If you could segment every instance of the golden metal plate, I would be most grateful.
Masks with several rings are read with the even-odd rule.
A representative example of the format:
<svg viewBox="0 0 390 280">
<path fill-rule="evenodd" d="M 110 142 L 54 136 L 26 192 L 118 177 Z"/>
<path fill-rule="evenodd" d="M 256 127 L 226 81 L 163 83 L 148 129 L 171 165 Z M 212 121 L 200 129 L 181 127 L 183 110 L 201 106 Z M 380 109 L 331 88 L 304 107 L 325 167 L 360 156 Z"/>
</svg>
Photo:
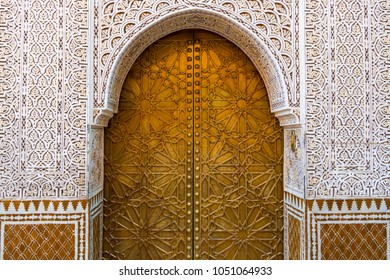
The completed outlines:
<svg viewBox="0 0 390 280">
<path fill-rule="evenodd" d="M 105 152 L 104 259 L 282 259 L 283 216 L 282 187 L 282 158 L 283 154 L 282 131 L 275 117 L 271 114 L 266 90 L 263 81 L 249 58 L 236 46 L 227 40 L 210 32 L 197 30 L 176 33 L 160 40 L 148 48 L 138 59 L 129 73 L 123 87 L 118 113 L 111 121 L 106 131 Z"/>
</svg>

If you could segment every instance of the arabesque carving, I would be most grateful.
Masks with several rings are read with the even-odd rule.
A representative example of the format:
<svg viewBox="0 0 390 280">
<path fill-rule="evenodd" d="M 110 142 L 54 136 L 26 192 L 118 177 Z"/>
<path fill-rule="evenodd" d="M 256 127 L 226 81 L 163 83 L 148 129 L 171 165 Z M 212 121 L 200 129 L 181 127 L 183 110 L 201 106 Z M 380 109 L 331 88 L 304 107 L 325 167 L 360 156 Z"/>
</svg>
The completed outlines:
<svg viewBox="0 0 390 280">
<path fill-rule="evenodd" d="M 118 104 L 120 90 L 127 73 L 135 60 L 147 46 L 165 35 L 183 29 L 199 28 L 215 32 L 227 38 L 235 43 L 251 58 L 265 81 L 269 93 L 272 112 L 279 112 L 281 125 L 299 124 L 299 85 L 299 72 L 294 61 L 299 61 L 298 38 L 298 32 L 294 30 L 299 27 L 298 17 L 294 15 L 299 11 L 298 1 L 200 1 L 164 0 L 162 1 L 132 1 L 126 2 L 106 1 L 94 7 L 101 12 L 95 14 L 100 20 L 95 21 L 94 33 L 100 33 L 100 44 L 95 43 L 94 58 L 94 65 L 98 66 L 100 70 L 95 72 L 94 81 L 100 85 L 94 93 L 95 99 L 94 124 L 104 126 L 101 108 L 116 111 Z"/>
</svg>

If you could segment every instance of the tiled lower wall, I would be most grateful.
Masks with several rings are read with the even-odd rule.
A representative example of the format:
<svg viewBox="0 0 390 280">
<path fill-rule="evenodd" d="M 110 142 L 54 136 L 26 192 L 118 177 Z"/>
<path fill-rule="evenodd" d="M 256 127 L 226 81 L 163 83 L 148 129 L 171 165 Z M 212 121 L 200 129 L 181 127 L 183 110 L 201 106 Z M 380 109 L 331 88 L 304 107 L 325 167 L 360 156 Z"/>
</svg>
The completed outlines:
<svg viewBox="0 0 390 280">
<path fill-rule="evenodd" d="M 290 260 L 299 259 L 390 259 L 390 199 L 324 200 L 314 200 L 306 201 L 286 192 L 285 199 L 285 258 Z M 102 194 L 100 193 L 89 200 L 67 201 L 0 201 L 0 259 L 101 259 L 102 221 Z"/>
<path fill-rule="evenodd" d="M 102 255 L 103 225 L 103 194 L 104 193 L 100 192 L 91 199 L 90 200 L 90 214 L 91 212 L 90 219 L 90 260 L 98 260 L 102 259 Z"/>
<path fill-rule="evenodd" d="M 319 259 L 323 260 L 340 259 L 346 259 L 377 260 L 390 259 L 390 199 L 360 199 L 338 200 L 312 200 L 306 201 L 287 193 L 285 195 L 285 214 L 287 222 L 285 231 L 288 248 L 285 252 L 285 259 Z"/>
<path fill-rule="evenodd" d="M 390 259 L 389 241 L 390 237 L 390 200 L 380 199 L 357 199 L 355 200 L 320 200 L 308 201 L 307 221 L 308 227 L 308 256 L 312 259 L 361 259 L 365 260 L 374 259 Z"/>
<path fill-rule="evenodd" d="M 322 224 L 320 228 L 320 238 L 318 257 L 324 260 L 345 259 L 368 259 L 383 260 L 387 259 L 387 233 L 388 223 L 383 223 L 375 222 L 371 223 L 361 221 L 349 224 L 332 221 L 331 222 Z"/>
<path fill-rule="evenodd" d="M 0 259 L 11 260 L 21 260 L 26 259 L 30 260 L 39 259 L 51 260 L 62 259 L 86 259 L 88 249 L 88 245 L 86 237 L 88 232 L 88 202 L 85 200 L 77 201 L 0 201 Z"/>
<path fill-rule="evenodd" d="M 284 214 L 285 222 L 285 243 L 289 246 L 285 246 L 285 250 L 284 254 L 286 259 L 291 260 L 298 260 L 305 259 L 306 252 L 305 249 L 306 240 L 305 229 L 305 207 L 306 205 L 304 200 L 297 197 L 288 193 L 285 193 L 285 210 Z"/>
</svg>

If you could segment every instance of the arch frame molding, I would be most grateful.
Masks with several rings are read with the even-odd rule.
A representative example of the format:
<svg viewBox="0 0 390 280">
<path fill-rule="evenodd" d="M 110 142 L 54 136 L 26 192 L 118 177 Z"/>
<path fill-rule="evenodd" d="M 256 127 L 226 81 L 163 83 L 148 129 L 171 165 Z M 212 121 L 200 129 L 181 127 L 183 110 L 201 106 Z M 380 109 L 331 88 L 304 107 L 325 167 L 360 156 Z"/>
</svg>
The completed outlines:
<svg viewBox="0 0 390 280">
<path fill-rule="evenodd" d="M 269 98 L 271 110 L 279 120 L 281 126 L 301 126 L 300 109 L 290 105 L 289 98 L 289 90 L 286 81 L 287 71 L 285 66 L 278 61 L 282 61 L 282 54 L 274 49 L 272 54 L 270 49 L 265 43 L 269 38 L 264 34 L 260 37 L 254 34 L 250 29 L 224 14 L 202 8 L 192 7 L 170 13 L 162 14 L 160 18 L 149 23 L 143 23 L 136 33 L 130 31 L 123 36 L 118 38 L 119 42 L 108 58 L 109 69 L 103 70 L 105 81 L 101 89 L 104 93 L 104 104 L 103 108 L 95 106 L 92 113 L 92 127 L 106 127 L 109 121 L 116 112 L 118 108 L 121 89 L 127 74 L 138 57 L 147 47 L 159 39 L 174 32 L 186 29 L 204 29 L 220 35 L 231 41 L 244 51 L 258 70 L 266 86 Z"/>
</svg>

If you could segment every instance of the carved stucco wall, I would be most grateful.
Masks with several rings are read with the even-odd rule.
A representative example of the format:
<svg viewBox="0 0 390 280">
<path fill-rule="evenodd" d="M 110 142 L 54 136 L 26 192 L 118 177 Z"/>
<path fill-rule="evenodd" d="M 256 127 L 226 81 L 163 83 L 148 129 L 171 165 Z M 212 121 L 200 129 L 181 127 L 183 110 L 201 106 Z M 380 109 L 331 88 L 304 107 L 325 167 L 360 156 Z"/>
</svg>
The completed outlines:
<svg viewBox="0 0 390 280">
<path fill-rule="evenodd" d="M 87 137 L 86 133 L 87 111 L 87 55 L 88 11 L 87 0 L 38 0 L 20 1 L 2 0 L 0 6 L 0 75 L 1 79 L 0 86 L 0 199 L 46 199 L 59 198 L 74 199 L 86 196 L 86 155 Z"/>
<path fill-rule="evenodd" d="M 120 90 L 122 79 L 139 53 L 165 32 L 173 32 L 175 25 L 210 29 L 227 36 L 244 50 L 254 62 L 268 82 L 269 92 L 273 93 L 272 82 L 279 83 L 279 88 L 285 88 L 286 98 L 269 98 L 276 110 L 289 108 L 294 118 L 280 119 L 285 124 L 300 123 L 301 127 L 288 127 L 285 131 L 286 244 L 291 244 L 292 248 L 300 248 L 300 252 L 286 251 L 292 257 L 322 258 L 319 252 L 321 236 L 316 230 L 318 221 L 329 214 L 335 216 L 334 224 L 355 224 L 351 226 L 325 225 L 328 238 L 346 228 L 370 228 L 363 224 L 372 223 L 382 230 L 381 224 L 388 222 L 390 188 L 389 103 L 389 5 L 387 0 L 305 0 L 262 1 L 182 0 L 109 1 L 85 0 L 3 0 L 0 4 L 0 199 L 11 206 L 13 201 L 34 199 L 54 200 L 85 199 L 89 204 L 79 211 L 89 217 L 90 236 L 80 235 L 95 257 L 99 257 L 99 235 L 98 226 L 101 222 L 102 190 L 103 129 L 96 127 L 107 122 L 115 109 L 115 86 Z M 268 68 L 254 57 L 256 47 L 268 50 L 262 53 L 272 67 Z M 332 204 L 341 205 L 345 202 L 370 206 L 375 210 L 365 211 L 365 207 L 332 208 Z M 0 225 L 7 216 L 8 206 L 0 209 Z M 304 198 L 314 200 L 324 199 L 330 203 L 328 208 L 326 202 L 306 204 Z M 290 145 L 293 130 L 296 136 L 296 148 L 293 152 Z M 373 237 L 367 233 L 361 242 L 371 242 Z M 15 213 L 26 213 L 25 207 L 15 207 Z M 378 199 L 378 207 L 374 209 L 371 198 Z M 45 221 L 29 219 L 27 225 Z M 312 220 L 305 220 L 305 213 L 310 213 Z M 176 13 L 178 17 L 169 21 L 169 16 Z M 269 69 L 277 69 L 279 73 L 268 73 Z M 62 214 L 62 208 L 52 210 Z M 98 125 L 87 129 L 88 124 Z M 289 233 L 296 239 L 288 239 Z M 390 254 L 387 244 L 387 259 Z"/>
<path fill-rule="evenodd" d="M 90 144 L 87 144 L 87 117 L 89 113 L 87 99 L 89 91 L 95 114 L 101 109 L 115 109 L 115 97 L 110 98 L 104 94 L 110 89 L 108 83 L 117 82 L 109 77 L 113 69 L 119 69 L 124 78 L 131 65 L 132 60 L 124 67 L 114 67 L 126 48 L 126 42 L 138 36 L 154 22 L 174 12 L 185 11 L 171 22 L 165 21 L 167 27 L 188 19 L 188 27 L 216 25 L 215 29 L 230 36 L 254 56 L 258 48 L 255 41 L 245 42 L 248 38 L 261 38 L 269 53 L 264 53 L 264 59 L 255 60 L 255 64 L 265 66 L 261 69 L 271 92 L 274 86 L 278 90 L 271 101 L 275 110 L 294 108 L 294 119 L 285 119 L 285 123 L 298 121 L 300 96 L 297 90 L 299 73 L 296 61 L 298 57 L 297 1 L 93 1 L 81 0 L 65 1 L 55 0 L 47 1 L 31 0 L 27 1 L 2 1 L 2 41 L 5 47 L 1 49 L 2 82 L 1 101 L 2 126 L 0 128 L 1 170 L 0 198 L 7 199 L 74 198 L 87 197 L 87 180 L 93 183 L 89 187 L 94 188 L 101 178 L 94 178 L 102 173 L 91 170 L 97 165 L 91 159 L 99 155 L 87 155 L 87 150 L 96 153 L 93 129 L 90 134 Z M 161 28 L 150 29 L 149 38 L 145 36 L 130 51 L 137 49 L 139 53 L 151 43 L 162 36 Z M 229 20 L 243 26 L 247 33 L 243 35 L 230 24 Z M 193 18 L 186 11 L 195 8 L 199 9 Z M 266 73 L 275 67 L 284 77 L 277 77 L 278 73 Z M 91 68 L 87 69 L 88 51 L 92 51 L 89 60 Z M 173 27 L 163 32 L 174 32 Z M 138 55 L 132 55 L 131 59 L 135 60 Z M 115 86 L 121 87 L 121 80 Z M 221 14 L 219 19 L 214 14 Z M 94 82 L 88 81 L 87 76 Z"/>
<path fill-rule="evenodd" d="M 308 183 L 306 193 L 309 198 L 390 197 L 390 138 L 389 53 L 390 49 L 389 28 L 390 4 L 385 0 L 340 0 L 336 1 L 326 0 L 306 1 L 306 27 L 305 31 L 307 60 L 307 104 L 306 108 L 307 124 Z"/>
</svg>

